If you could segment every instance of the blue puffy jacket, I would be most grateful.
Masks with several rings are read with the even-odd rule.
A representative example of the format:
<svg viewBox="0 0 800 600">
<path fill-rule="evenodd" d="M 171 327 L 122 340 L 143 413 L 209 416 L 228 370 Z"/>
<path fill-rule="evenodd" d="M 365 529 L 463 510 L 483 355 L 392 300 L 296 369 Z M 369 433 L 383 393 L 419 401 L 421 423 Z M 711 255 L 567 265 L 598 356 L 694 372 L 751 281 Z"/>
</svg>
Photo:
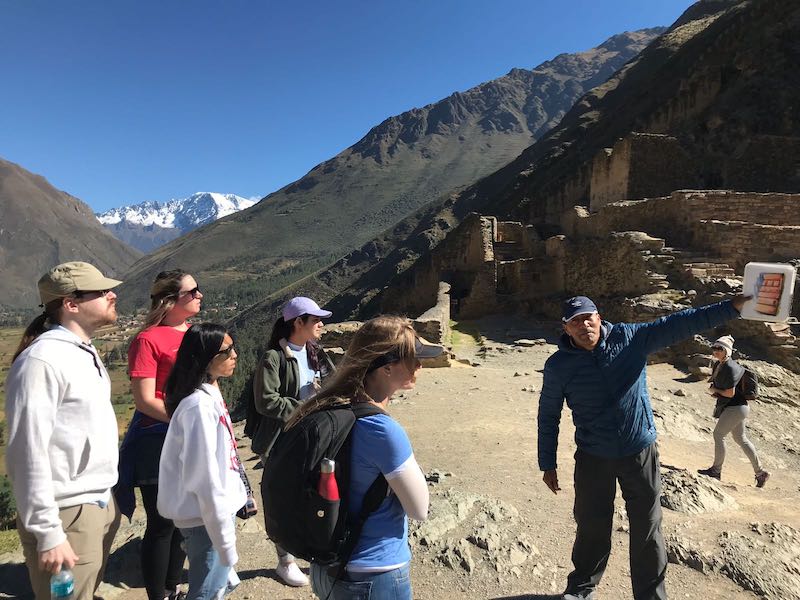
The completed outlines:
<svg viewBox="0 0 800 600">
<path fill-rule="evenodd" d="M 538 410 L 538 460 L 541 471 L 555 470 L 560 419 L 564 398 L 571 409 L 576 430 L 575 437 L 578 448 L 592 455 L 608 458 L 617 458 L 635 455 L 655 441 L 657 435 L 646 383 L 646 362 L 648 354 L 704 330 L 711 329 L 739 315 L 730 300 L 699 308 L 686 309 L 647 323 L 602 323 L 600 340 L 594 350 L 590 351 L 575 347 L 565 333 L 559 343 L 559 350 L 545 362 L 544 379 Z"/>
</svg>

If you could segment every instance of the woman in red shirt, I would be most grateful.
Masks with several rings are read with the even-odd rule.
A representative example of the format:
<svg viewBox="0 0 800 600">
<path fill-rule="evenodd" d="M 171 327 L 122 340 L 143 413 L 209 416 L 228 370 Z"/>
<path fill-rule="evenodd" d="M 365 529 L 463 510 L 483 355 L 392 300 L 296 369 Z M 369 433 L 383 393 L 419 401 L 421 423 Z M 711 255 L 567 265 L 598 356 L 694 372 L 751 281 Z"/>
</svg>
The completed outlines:
<svg viewBox="0 0 800 600">
<path fill-rule="evenodd" d="M 117 496 L 121 511 L 130 518 L 135 506 L 133 487 L 139 486 L 147 518 L 147 525 L 141 547 L 141 564 L 145 585 L 149 600 L 174 600 L 180 596 L 178 588 L 185 558 L 180 533 L 171 520 L 161 517 L 157 510 L 159 460 L 169 421 L 164 400 L 164 387 L 176 359 L 177 352 L 189 324 L 187 320 L 200 312 L 202 295 L 194 278 L 180 269 L 159 273 L 151 289 L 151 307 L 143 326 L 132 342 L 128 352 L 129 373 L 136 410 L 120 450 L 120 480 Z"/>
</svg>

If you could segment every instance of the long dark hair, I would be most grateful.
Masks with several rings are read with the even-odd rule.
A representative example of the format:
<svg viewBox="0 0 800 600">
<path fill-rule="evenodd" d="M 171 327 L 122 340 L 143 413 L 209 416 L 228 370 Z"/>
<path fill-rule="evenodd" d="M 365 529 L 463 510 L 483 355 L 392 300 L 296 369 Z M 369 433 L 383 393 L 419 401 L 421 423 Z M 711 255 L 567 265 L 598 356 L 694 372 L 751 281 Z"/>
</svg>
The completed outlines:
<svg viewBox="0 0 800 600">
<path fill-rule="evenodd" d="M 49 329 L 53 325 L 60 325 L 60 318 L 61 308 L 63 304 L 63 298 L 57 298 L 44 305 L 43 313 L 34 318 L 24 331 L 17 348 L 12 359 L 12 363 L 16 360 L 19 355 L 40 335 Z"/>
<path fill-rule="evenodd" d="M 285 321 L 283 317 L 279 317 L 273 326 L 267 348 L 268 349 L 280 350 L 281 348 L 279 343 L 281 339 L 288 339 L 293 331 L 294 322 L 297 320 L 304 324 L 305 324 L 311 315 L 304 314 L 287 321 Z"/>
<path fill-rule="evenodd" d="M 222 325 L 211 323 L 202 323 L 190 326 L 184 335 L 178 351 L 176 360 L 165 385 L 165 405 L 168 415 L 172 415 L 182 400 L 196 390 L 203 383 L 207 381 L 207 368 L 219 351 L 227 331 Z"/>
</svg>

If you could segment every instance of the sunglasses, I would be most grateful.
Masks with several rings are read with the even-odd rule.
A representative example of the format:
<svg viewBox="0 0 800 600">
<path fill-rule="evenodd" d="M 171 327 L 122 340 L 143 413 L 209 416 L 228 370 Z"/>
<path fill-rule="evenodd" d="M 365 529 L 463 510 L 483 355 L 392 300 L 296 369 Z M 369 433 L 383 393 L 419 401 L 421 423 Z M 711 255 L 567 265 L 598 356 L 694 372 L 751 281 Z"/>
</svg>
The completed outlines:
<svg viewBox="0 0 800 600">
<path fill-rule="evenodd" d="M 724 349 L 723 347 L 719 346 L 713 346 L 711 347 L 712 351 L 723 351 Z"/>
<path fill-rule="evenodd" d="M 80 299 L 91 299 L 103 297 L 107 296 L 113 289 L 108 289 L 104 290 L 85 291 L 77 290 L 72 294 L 75 298 Z"/>
<path fill-rule="evenodd" d="M 199 286 L 197 286 L 189 290 L 181 291 L 177 294 L 179 298 L 187 295 L 191 295 L 191 297 L 196 299 L 201 293 Z"/>
<path fill-rule="evenodd" d="M 219 356 L 220 355 L 225 354 L 227 358 L 230 358 L 233 352 L 235 352 L 235 344 L 231 343 L 229 346 L 218 351 L 215 355 L 215 356 Z"/>
</svg>

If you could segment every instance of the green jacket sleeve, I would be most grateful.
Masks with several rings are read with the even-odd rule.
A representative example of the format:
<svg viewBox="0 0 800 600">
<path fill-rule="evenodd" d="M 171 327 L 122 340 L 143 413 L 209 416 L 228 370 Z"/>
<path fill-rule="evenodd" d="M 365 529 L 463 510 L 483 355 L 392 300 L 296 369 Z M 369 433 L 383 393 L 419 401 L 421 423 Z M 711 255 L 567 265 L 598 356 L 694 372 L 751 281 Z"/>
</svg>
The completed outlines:
<svg viewBox="0 0 800 600">
<path fill-rule="evenodd" d="M 261 378 L 260 394 L 256 394 L 254 398 L 256 411 L 261 415 L 286 422 L 296 406 L 300 405 L 300 400 L 289 395 L 287 391 L 296 388 L 296 378 L 291 361 L 287 364 L 286 373 L 287 380 L 282 387 L 280 379 L 280 357 L 277 350 L 271 350 L 266 353 L 263 360 L 259 366 L 259 371 L 256 376 Z"/>
</svg>

